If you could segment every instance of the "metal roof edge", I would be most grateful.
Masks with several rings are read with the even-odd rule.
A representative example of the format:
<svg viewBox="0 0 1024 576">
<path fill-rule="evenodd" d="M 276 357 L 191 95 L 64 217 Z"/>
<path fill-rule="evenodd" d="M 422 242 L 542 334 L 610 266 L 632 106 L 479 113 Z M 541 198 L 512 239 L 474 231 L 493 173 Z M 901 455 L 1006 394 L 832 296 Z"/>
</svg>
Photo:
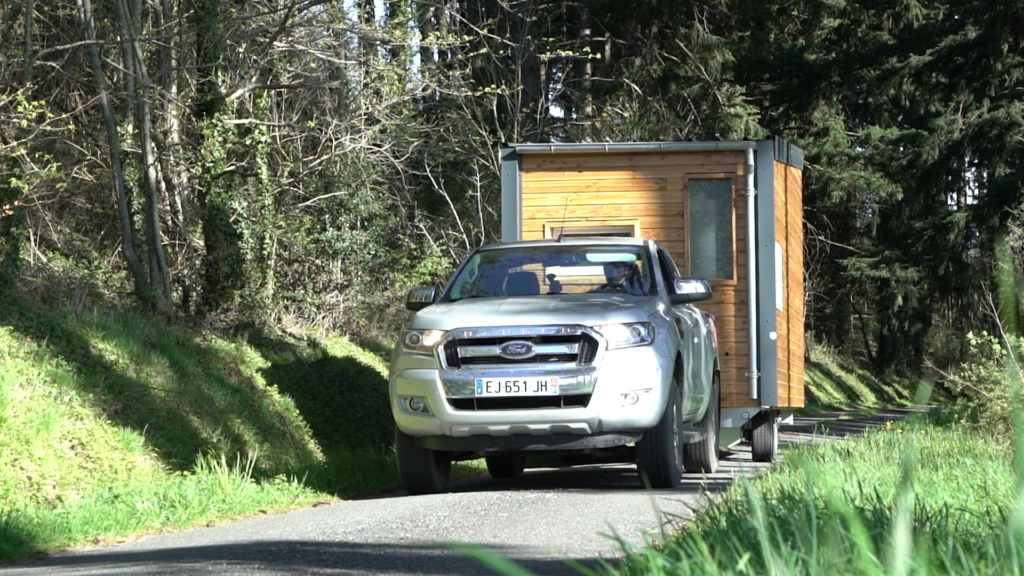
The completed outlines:
<svg viewBox="0 0 1024 576">
<path fill-rule="evenodd" d="M 483 250 L 503 249 L 511 247 L 552 246 L 642 246 L 648 242 L 649 238 L 631 237 L 605 237 L 596 236 L 592 237 L 580 237 L 566 238 L 560 241 L 552 238 L 529 240 L 521 240 L 513 242 L 499 242 L 482 245 L 476 249 Z"/>
<path fill-rule="evenodd" d="M 521 144 L 511 143 L 502 143 L 501 147 L 514 149 L 518 154 L 525 155 L 584 153 L 598 154 L 603 153 L 656 152 L 688 152 L 711 151 L 741 151 L 749 149 L 756 149 L 757 141 L 752 140 L 742 141 L 703 141 L 681 142 L 638 142 L 616 143 L 563 143 L 541 144 L 525 143 Z"/>
<path fill-rule="evenodd" d="M 775 159 L 786 164 L 802 170 L 804 167 L 804 153 L 802 149 L 794 144 L 785 139 L 780 137 L 774 138 Z"/>
</svg>

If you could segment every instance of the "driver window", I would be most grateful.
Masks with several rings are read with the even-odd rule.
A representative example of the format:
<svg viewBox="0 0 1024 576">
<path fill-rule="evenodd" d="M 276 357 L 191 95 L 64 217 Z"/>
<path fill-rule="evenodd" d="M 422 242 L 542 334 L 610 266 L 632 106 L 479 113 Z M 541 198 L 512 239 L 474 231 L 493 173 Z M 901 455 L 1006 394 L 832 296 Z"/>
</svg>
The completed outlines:
<svg viewBox="0 0 1024 576">
<path fill-rule="evenodd" d="M 463 297 L 463 291 L 471 284 L 475 283 L 479 276 L 480 254 L 473 257 L 467 264 L 463 273 L 456 278 L 451 291 L 452 298 L 458 299 Z"/>
</svg>

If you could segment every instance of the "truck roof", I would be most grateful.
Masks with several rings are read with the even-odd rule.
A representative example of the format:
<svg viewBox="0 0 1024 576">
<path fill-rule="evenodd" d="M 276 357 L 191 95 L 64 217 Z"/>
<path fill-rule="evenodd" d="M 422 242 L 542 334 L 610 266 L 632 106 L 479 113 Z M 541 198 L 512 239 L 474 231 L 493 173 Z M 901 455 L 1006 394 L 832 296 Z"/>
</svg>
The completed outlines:
<svg viewBox="0 0 1024 576">
<path fill-rule="evenodd" d="M 596 236 L 594 237 L 580 237 L 566 238 L 560 241 L 553 239 L 533 240 L 491 244 L 480 247 L 480 250 L 485 250 L 520 247 L 555 246 L 562 245 L 597 245 L 620 246 L 645 246 L 649 240 L 643 238 L 623 237 L 606 237 Z"/>
</svg>

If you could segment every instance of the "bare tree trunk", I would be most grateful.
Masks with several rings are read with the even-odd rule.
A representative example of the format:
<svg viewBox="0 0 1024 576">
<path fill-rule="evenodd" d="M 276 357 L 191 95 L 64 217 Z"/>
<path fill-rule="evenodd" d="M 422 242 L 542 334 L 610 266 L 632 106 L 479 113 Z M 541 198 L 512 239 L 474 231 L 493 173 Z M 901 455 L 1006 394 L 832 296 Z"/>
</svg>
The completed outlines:
<svg viewBox="0 0 1024 576">
<path fill-rule="evenodd" d="M 136 290 L 144 298 L 150 293 L 150 285 L 143 265 L 136 250 L 134 228 L 125 185 L 117 126 L 107 84 L 102 71 L 102 62 L 96 42 L 96 33 L 91 4 L 91 0 L 76 0 L 80 17 L 86 30 L 89 47 L 90 61 L 94 79 L 100 96 L 107 136 L 114 188 L 117 202 L 122 241 L 122 252 L 132 274 Z"/>
<path fill-rule="evenodd" d="M 410 7 L 407 0 L 391 0 L 384 4 L 388 33 L 391 39 L 388 44 L 389 63 L 393 66 L 393 70 L 404 73 L 409 69 L 404 61 L 409 53 L 408 48 L 410 35 L 409 26 Z"/>
<path fill-rule="evenodd" d="M 579 62 L 579 75 L 581 79 L 578 100 L 578 116 L 581 121 L 593 117 L 593 103 L 592 86 L 593 62 L 591 58 L 592 32 L 590 24 L 590 19 L 585 7 L 581 5 L 579 14 L 580 20 L 580 40 L 584 56 Z"/>
<path fill-rule="evenodd" d="M 434 57 L 435 45 L 434 34 L 435 28 L 433 20 L 435 12 L 440 13 L 440 8 L 436 9 L 430 2 L 422 1 L 417 3 L 418 18 L 418 22 L 420 37 L 420 67 L 421 73 L 425 78 L 434 63 Z"/>
<path fill-rule="evenodd" d="M 160 156 L 163 174 L 168 195 L 167 200 L 172 219 L 183 240 L 187 241 L 187 234 L 184 230 L 182 192 L 185 188 L 187 177 L 178 158 L 182 154 L 181 118 L 182 110 L 178 104 L 179 94 L 178 86 L 179 78 L 178 59 L 180 22 L 174 22 L 178 18 L 172 0 L 162 0 L 160 8 L 159 28 L 164 30 L 167 40 L 161 49 L 161 77 L 164 93 L 164 111 L 167 136 L 163 152 Z"/>
<path fill-rule="evenodd" d="M 447 37 L 449 33 L 449 24 L 448 19 L 450 15 L 450 3 L 446 0 L 441 0 L 439 4 L 434 11 L 434 18 L 436 22 L 437 37 L 441 40 L 436 44 L 438 49 L 438 60 L 442 62 L 451 58 L 451 54 L 448 45 Z"/>
<path fill-rule="evenodd" d="M 225 102 L 216 73 L 219 66 L 223 45 L 219 23 L 220 17 L 218 0 L 191 0 L 190 22 L 195 30 L 195 61 L 197 78 L 193 108 L 194 115 L 201 120 L 208 119 L 221 110 Z"/>
<path fill-rule="evenodd" d="M 154 294 L 157 308 L 161 310 L 171 310 L 173 303 L 169 269 L 161 233 L 160 210 L 160 195 L 163 181 L 152 135 L 152 118 L 150 102 L 152 90 L 144 55 L 138 38 L 141 33 L 143 0 L 135 0 L 132 6 L 128 0 L 119 0 L 119 16 L 129 36 L 121 40 L 127 47 L 137 79 L 139 92 L 135 104 L 137 131 L 141 153 L 142 168 L 141 172 L 144 194 L 144 217 L 146 225 L 146 240 L 149 259 L 150 284 Z"/>
<path fill-rule="evenodd" d="M 516 42 L 516 65 L 518 73 L 517 83 L 518 87 L 516 110 L 521 111 L 525 121 L 519 134 L 523 141 L 540 141 L 546 116 L 545 96 L 542 89 L 542 66 L 537 51 L 537 39 L 533 37 L 540 32 L 534 29 L 536 10 L 536 5 L 523 3 L 524 13 L 511 13 L 506 16 L 512 24 L 509 37 Z"/>
<path fill-rule="evenodd" d="M 34 0 L 26 0 L 25 27 L 25 70 L 26 86 L 32 73 L 32 68 L 34 64 L 33 37 L 34 21 L 35 4 Z"/>
<path fill-rule="evenodd" d="M 377 52 L 377 43 L 375 39 L 377 34 L 375 8 L 373 0 L 358 0 L 358 17 L 360 25 L 360 50 L 365 69 L 369 69 L 372 63 L 376 60 Z"/>
<path fill-rule="evenodd" d="M 852 305 L 852 297 L 851 299 L 851 306 L 854 312 L 857 316 L 859 320 L 864 349 L 870 363 L 874 365 L 876 359 L 871 347 L 871 346 L 864 317 L 860 312 L 858 307 Z M 852 321 L 851 323 L 851 329 L 852 327 Z"/>
</svg>

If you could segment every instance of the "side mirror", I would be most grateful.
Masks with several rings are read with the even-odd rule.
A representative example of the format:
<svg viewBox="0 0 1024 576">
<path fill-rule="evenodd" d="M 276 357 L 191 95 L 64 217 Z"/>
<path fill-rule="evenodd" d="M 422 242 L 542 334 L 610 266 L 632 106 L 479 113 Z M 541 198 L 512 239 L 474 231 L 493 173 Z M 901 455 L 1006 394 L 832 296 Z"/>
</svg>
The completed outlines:
<svg viewBox="0 0 1024 576">
<path fill-rule="evenodd" d="M 671 303 L 675 305 L 688 303 L 706 300 L 712 297 L 712 291 L 709 283 L 705 280 L 690 278 L 676 278 L 673 283 L 674 294 L 670 296 Z"/>
<path fill-rule="evenodd" d="M 418 287 L 410 290 L 407 296 L 406 305 L 407 310 L 418 311 L 434 303 L 438 295 L 438 290 L 434 287 Z"/>
</svg>

